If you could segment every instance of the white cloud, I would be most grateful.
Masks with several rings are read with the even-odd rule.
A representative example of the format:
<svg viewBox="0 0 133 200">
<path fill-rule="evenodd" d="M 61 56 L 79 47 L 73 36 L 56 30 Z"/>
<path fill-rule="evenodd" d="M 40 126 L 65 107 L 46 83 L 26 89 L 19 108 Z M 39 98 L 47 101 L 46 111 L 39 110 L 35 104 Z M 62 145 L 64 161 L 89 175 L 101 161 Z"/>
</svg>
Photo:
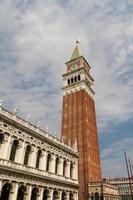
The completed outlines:
<svg viewBox="0 0 133 200">
<path fill-rule="evenodd" d="M 101 158 L 102 160 L 102 164 L 104 177 L 109 177 L 113 178 L 117 176 L 118 177 L 125 177 L 127 176 L 126 161 L 125 163 L 124 151 L 126 150 L 128 158 L 132 162 L 133 162 L 132 158 L 133 146 L 133 138 L 127 138 L 129 137 L 122 139 L 120 139 L 114 143 L 104 150 L 103 150 Z"/>
</svg>

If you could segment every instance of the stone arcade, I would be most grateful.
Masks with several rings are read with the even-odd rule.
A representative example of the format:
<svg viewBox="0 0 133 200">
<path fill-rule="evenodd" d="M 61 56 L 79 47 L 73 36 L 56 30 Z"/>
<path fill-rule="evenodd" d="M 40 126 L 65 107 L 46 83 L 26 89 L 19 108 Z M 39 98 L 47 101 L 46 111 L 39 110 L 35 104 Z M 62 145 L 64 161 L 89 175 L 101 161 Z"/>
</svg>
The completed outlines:
<svg viewBox="0 0 133 200">
<path fill-rule="evenodd" d="M 1 197 L 0 200 L 57 200 L 55 199 L 64 200 L 78 200 L 78 178 L 77 173 L 78 157 L 77 150 L 70 147 L 64 144 L 63 142 L 34 126 L 28 122 L 16 116 L 16 113 L 11 113 L 4 109 L 5 108 L 0 107 L 0 193 Z"/>
</svg>

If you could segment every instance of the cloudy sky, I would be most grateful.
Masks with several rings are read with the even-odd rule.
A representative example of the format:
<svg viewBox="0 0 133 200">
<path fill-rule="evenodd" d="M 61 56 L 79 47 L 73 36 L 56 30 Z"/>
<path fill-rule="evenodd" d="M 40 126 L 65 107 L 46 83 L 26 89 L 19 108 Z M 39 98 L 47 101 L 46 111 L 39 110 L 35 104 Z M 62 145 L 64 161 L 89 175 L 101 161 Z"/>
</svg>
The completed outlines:
<svg viewBox="0 0 133 200">
<path fill-rule="evenodd" d="M 99 134 L 102 164 L 103 174 L 104 177 L 126 176 L 125 161 L 124 163 L 123 148 L 127 151 L 129 157 L 133 162 L 133 55 L 133 0 L 69 0 L 65 1 L 55 0 L 0 0 L 0 98 L 4 100 L 4 107 L 13 111 L 16 106 L 19 110 L 18 114 L 24 118 L 30 113 L 30 121 L 36 124 L 40 120 L 40 125 L 44 130 L 48 126 L 51 133 L 58 136 L 60 133 L 62 104 L 62 75 L 65 71 L 65 63 L 70 56 L 75 45 L 75 38 L 79 36 L 80 40 L 82 53 L 92 67 L 92 74 L 95 80 L 95 89 L 96 93 L 95 97 L 97 118 Z"/>
</svg>

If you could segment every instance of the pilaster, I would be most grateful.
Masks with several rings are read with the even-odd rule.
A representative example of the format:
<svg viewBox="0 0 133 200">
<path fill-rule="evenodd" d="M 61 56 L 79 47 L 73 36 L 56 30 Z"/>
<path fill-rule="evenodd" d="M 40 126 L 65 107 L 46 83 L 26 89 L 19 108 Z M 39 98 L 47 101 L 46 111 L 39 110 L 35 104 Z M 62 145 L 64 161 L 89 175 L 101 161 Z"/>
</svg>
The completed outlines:
<svg viewBox="0 0 133 200">
<path fill-rule="evenodd" d="M 13 188 L 11 194 L 10 192 L 9 200 L 16 200 L 17 199 L 18 187 L 18 183 L 13 183 Z"/>
<path fill-rule="evenodd" d="M 62 176 L 63 174 L 63 162 L 64 160 L 61 156 L 59 159 L 59 165 L 58 169 L 57 174 Z"/>
<path fill-rule="evenodd" d="M 70 161 L 67 161 L 66 172 L 65 174 L 67 178 L 68 177 L 69 179 L 70 175 Z"/>
<path fill-rule="evenodd" d="M 31 150 L 29 155 L 28 166 L 33 167 L 35 167 L 37 155 L 37 150 L 35 146 L 31 146 Z"/>
<path fill-rule="evenodd" d="M 47 156 L 47 152 L 44 150 L 42 150 L 42 154 L 40 158 L 39 170 L 40 169 L 46 171 L 46 166 Z"/>
<path fill-rule="evenodd" d="M 2 185 L 2 180 L 0 180 L 0 195 L 1 197 Z"/>
<path fill-rule="evenodd" d="M 32 186 L 30 184 L 28 187 L 27 196 L 26 200 L 31 200 L 31 198 Z"/>
</svg>

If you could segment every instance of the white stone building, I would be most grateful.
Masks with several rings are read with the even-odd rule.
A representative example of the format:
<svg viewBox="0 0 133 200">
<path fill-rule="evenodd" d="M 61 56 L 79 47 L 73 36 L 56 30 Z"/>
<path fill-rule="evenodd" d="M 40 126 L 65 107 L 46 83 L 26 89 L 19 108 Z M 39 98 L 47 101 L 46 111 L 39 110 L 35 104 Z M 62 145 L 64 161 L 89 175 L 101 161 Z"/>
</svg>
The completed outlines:
<svg viewBox="0 0 133 200">
<path fill-rule="evenodd" d="M 0 108 L 0 200 L 57 200 L 55 199 L 64 200 L 78 200 L 78 157 L 77 150 L 66 145 L 63 142 L 44 131 L 24 120 L 15 115 L 17 113 L 11 113 L 1 107 Z"/>
<path fill-rule="evenodd" d="M 122 200 L 132 200 L 133 198 L 133 177 L 131 177 L 130 184 L 129 183 L 129 179 L 127 178 L 122 177 L 124 178 L 117 178 L 111 179 L 107 179 L 108 182 L 118 187 L 119 193 Z"/>
</svg>

